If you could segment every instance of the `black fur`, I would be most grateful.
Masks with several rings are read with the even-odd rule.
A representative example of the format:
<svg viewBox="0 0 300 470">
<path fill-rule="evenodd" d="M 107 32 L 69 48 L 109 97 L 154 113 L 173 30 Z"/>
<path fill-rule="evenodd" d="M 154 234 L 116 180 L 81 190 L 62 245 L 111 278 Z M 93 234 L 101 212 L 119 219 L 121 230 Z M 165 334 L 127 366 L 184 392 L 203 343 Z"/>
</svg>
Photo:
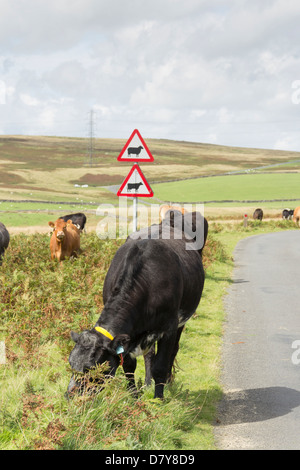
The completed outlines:
<svg viewBox="0 0 300 470">
<path fill-rule="evenodd" d="M 165 383 L 170 379 L 172 367 L 178 350 L 180 337 L 185 323 L 194 313 L 200 301 L 204 283 L 204 273 L 201 255 L 203 245 L 195 244 L 195 238 L 172 227 L 166 221 L 154 227 L 153 233 L 159 237 L 155 239 L 148 238 L 152 230 L 136 232 L 129 237 L 116 253 L 111 263 L 105 279 L 103 291 L 104 308 L 95 326 L 102 326 L 114 337 L 113 341 L 94 329 L 85 331 L 79 335 L 73 335 L 76 344 L 70 355 L 69 361 L 72 368 L 80 372 L 85 372 L 97 364 L 108 361 L 111 375 L 113 376 L 120 362 L 118 347 L 122 346 L 124 361 L 123 367 L 131 387 L 135 389 L 134 376 L 137 355 L 146 353 L 150 349 L 149 356 L 146 361 L 146 379 L 149 384 L 151 373 L 155 382 L 155 397 L 162 398 Z M 75 385 L 72 378 L 68 390 Z M 157 343 L 157 350 L 154 354 L 154 343 Z M 205 242 L 208 229 L 203 237 Z M 90 346 L 87 345 L 90 336 Z"/>
</svg>

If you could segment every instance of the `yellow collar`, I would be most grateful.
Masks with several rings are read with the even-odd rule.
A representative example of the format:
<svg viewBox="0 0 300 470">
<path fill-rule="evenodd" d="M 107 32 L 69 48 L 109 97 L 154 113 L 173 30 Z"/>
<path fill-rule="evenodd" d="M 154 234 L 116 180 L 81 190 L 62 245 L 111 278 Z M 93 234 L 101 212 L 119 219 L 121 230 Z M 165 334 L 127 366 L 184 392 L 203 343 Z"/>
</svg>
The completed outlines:
<svg viewBox="0 0 300 470">
<path fill-rule="evenodd" d="M 97 326 L 96 328 L 95 326 L 95 330 L 101 333 L 105 336 L 109 338 L 111 340 L 115 339 L 114 338 L 107 330 L 101 327 Z"/>
</svg>

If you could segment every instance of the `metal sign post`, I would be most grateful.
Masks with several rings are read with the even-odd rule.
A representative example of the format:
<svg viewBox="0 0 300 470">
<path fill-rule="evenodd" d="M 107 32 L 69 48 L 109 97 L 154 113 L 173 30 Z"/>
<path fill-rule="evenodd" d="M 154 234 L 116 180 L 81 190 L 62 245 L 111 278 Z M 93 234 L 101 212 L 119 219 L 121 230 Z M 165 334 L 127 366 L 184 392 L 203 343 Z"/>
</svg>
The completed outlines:
<svg viewBox="0 0 300 470">
<path fill-rule="evenodd" d="M 136 161 L 120 187 L 117 193 L 118 196 L 133 197 L 133 232 L 137 231 L 138 207 L 138 197 L 153 197 L 153 192 L 139 166 L 138 162 L 152 162 L 154 159 L 141 135 L 137 129 L 135 129 L 118 157 L 118 161 Z"/>
<path fill-rule="evenodd" d="M 133 231 L 136 232 L 137 230 L 137 213 L 138 199 L 135 195 L 133 198 Z"/>
</svg>

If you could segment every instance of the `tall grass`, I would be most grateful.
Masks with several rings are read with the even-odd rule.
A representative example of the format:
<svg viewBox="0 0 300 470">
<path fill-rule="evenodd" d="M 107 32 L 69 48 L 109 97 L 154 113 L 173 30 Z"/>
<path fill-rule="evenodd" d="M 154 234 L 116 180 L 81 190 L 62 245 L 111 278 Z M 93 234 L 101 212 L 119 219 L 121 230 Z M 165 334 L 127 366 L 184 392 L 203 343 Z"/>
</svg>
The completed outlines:
<svg viewBox="0 0 300 470">
<path fill-rule="evenodd" d="M 99 240 L 95 234 L 82 235 L 82 252 L 77 259 L 70 259 L 60 264 L 50 260 L 49 236 L 38 234 L 28 236 L 20 234 L 13 237 L 1 267 L 0 280 L 0 340 L 5 341 L 7 361 L 5 365 L 0 365 L 0 449 L 175 449 L 190 448 L 189 433 L 202 421 L 207 422 L 202 402 L 207 404 L 205 386 L 202 392 L 199 379 L 193 392 L 193 379 L 189 375 L 184 379 L 185 387 L 178 378 L 174 384 L 167 387 L 164 403 L 153 399 L 153 387 L 143 388 L 144 372 L 143 362 L 139 361 L 137 372 L 140 393 L 137 400 L 127 391 L 123 373 L 119 370 L 116 378 L 107 383 L 105 390 L 98 394 L 86 395 L 67 401 L 64 396 L 71 374 L 68 364 L 68 356 L 73 346 L 70 337 L 70 330 L 80 331 L 93 326 L 103 307 L 102 292 L 104 279 L 114 253 L 124 240 Z M 200 316 L 190 321 L 190 339 L 182 349 L 182 367 L 188 375 L 190 348 L 194 341 L 192 331 L 197 331 Z M 207 266 L 223 252 L 218 241 L 209 240 L 204 260 Z M 209 440 L 203 445 L 209 447 L 213 444 Z M 201 366 L 198 373 L 201 377 Z"/>
<path fill-rule="evenodd" d="M 231 251 L 238 238 L 264 232 L 292 228 L 293 224 L 278 222 L 248 224 L 247 228 L 233 224 L 211 224 L 209 238 L 203 253 L 206 275 L 204 290 L 199 309 L 187 324 L 182 336 L 178 356 L 178 367 L 174 383 L 166 387 L 165 401 L 153 400 L 153 387 L 143 387 L 144 373 L 143 361 L 138 361 L 137 376 L 139 396 L 136 400 L 127 390 L 123 372 L 119 369 L 116 377 L 108 382 L 101 393 L 89 394 L 67 401 L 64 396 L 71 374 L 68 363 L 68 357 L 73 345 L 70 339 L 70 332 L 92 327 L 103 308 L 102 291 L 105 275 L 115 252 L 124 240 L 99 240 L 94 234 L 82 235 L 82 252 L 78 258 L 67 260 L 61 264 L 50 261 L 49 237 L 45 235 L 13 236 L 0 270 L 0 341 L 6 341 L 6 365 L 0 365 L 0 449 L 112 449 L 139 450 L 214 449 L 213 426 L 216 405 L 223 392 L 219 381 L 222 328 L 224 317 L 223 298 L 230 283 L 232 266 Z"/>
</svg>

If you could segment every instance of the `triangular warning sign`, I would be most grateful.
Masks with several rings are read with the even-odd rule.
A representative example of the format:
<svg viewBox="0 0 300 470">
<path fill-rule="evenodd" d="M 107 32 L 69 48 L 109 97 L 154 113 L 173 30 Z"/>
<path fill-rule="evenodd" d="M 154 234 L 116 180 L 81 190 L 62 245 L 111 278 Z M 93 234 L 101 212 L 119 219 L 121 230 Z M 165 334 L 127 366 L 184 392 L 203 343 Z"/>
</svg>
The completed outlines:
<svg viewBox="0 0 300 470">
<path fill-rule="evenodd" d="M 153 162 L 154 159 L 147 146 L 139 131 L 136 128 L 132 133 L 126 144 L 117 159 L 118 161 L 149 162 Z"/>
<path fill-rule="evenodd" d="M 137 197 L 153 197 L 153 192 L 143 174 L 137 163 L 131 169 L 128 175 L 122 184 L 117 193 L 118 196 Z"/>
</svg>

